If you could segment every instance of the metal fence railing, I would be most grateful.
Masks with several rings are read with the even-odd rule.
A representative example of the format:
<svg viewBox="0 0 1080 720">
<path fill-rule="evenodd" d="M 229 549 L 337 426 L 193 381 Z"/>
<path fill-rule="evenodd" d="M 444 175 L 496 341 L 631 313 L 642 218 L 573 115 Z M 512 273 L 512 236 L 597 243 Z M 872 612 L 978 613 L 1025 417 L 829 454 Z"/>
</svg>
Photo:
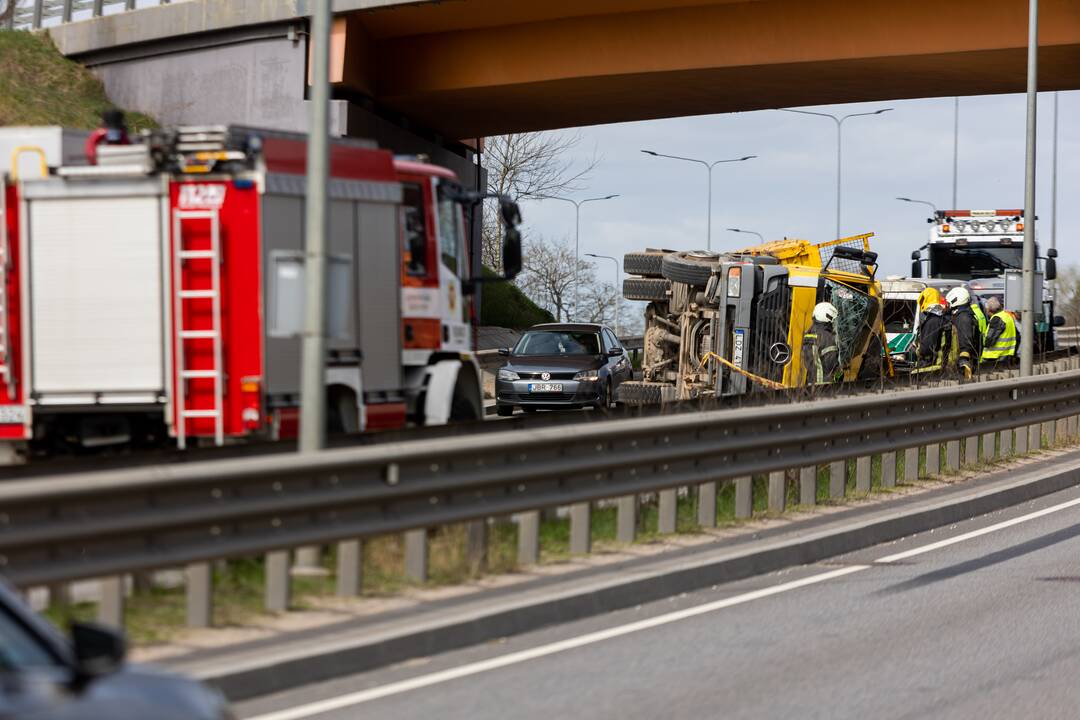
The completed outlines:
<svg viewBox="0 0 1080 720">
<path fill-rule="evenodd" d="M 905 480 L 919 477 L 919 448 L 925 448 L 925 475 L 937 475 L 942 445 L 947 471 L 1009 454 L 1023 454 L 1057 438 L 1078 436 L 1080 377 L 1076 356 L 1057 361 L 1051 374 L 955 386 L 780 405 L 639 418 L 344 449 L 15 480 L 0 484 L 0 572 L 23 588 L 102 578 L 101 620 L 122 624 L 123 575 L 168 568 L 187 568 L 189 623 L 208 624 L 213 561 L 266 554 L 267 607 L 280 611 L 288 602 L 288 549 L 339 542 L 339 590 L 346 595 L 360 592 L 356 562 L 361 539 L 406 532 L 406 569 L 417 580 L 426 572 L 428 528 L 518 513 L 519 562 L 530 565 L 538 560 L 540 510 L 570 506 L 570 552 L 589 552 L 591 501 L 616 499 L 620 541 L 634 540 L 638 494 L 660 493 L 660 532 L 675 532 L 677 490 L 696 487 L 700 524 L 716 525 L 717 483 L 734 482 L 737 517 L 752 514 L 752 477 L 768 475 L 768 508 L 783 511 L 790 484 L 803 504 L 814 504 L 820 468 L 828 467 L 832 497 L 844 496 L 850 460 L 858 493 L 870 492 L 872 466 L 879 466 L 882 486 L 894 486 L 901 467 Z"/>
<path fill-rule="evenodd" d="M 0 0 L 0 28 L 15 29 L 39 29 L 65 23 L 85 20 L 106 15 L 165 4 L 169 4 L 170 0 Z"/>
</svg>

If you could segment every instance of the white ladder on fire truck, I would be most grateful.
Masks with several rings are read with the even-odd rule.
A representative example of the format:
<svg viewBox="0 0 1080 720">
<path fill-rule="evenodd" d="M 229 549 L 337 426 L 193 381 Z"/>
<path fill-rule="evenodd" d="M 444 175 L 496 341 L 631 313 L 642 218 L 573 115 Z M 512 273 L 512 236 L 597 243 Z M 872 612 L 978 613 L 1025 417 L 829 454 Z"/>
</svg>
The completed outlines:
<svg viewBox="0 0 1080 720">
<path fill-rule="evenodd" d="M 224 384 L 222 354 L 221 280 L 220 255 L 220 228 L 219 215 L 216 210 L 175 210 L 173 215 L 174 231 L 174 256 L 173 269 L 175 345 L 177 388 L 175 401 L 177 405 L 177 440 L 179 449 L 185 449 L 187 440 L 187 420 L 192 419 L 213 419 L 216 445 L 224 444 Z M 187 380 L 210 379 L 214 382 L 213 407 L 192 409 L 187 406 Z M 207 219 L 210 223 L 210 248 L 206 250 L 192 250 L 185 247 L 184 221 Z M 211 329 L 194 329 L 184 325 L 184 300 L 211 302 Z M 194 289 L 183 286 L 185 264 L 198 261 L 210 263 L 211 288 L 207 289 Z M 210 342 L 212 346 L 213 367 L 208 369 L 190 369 L 187 365 L 186 343 Z"/>
<path fill-rule="evenodd" d="M 10 352 L 9 313 L 7 298 L 8 274 L 10 266 L 9 238 L 7 228 L 7 213 L 5 189 L 0 184 L 0 379 L 7 391 L 9 398 L 14 398 L 14 393 Z"/>
</svg>

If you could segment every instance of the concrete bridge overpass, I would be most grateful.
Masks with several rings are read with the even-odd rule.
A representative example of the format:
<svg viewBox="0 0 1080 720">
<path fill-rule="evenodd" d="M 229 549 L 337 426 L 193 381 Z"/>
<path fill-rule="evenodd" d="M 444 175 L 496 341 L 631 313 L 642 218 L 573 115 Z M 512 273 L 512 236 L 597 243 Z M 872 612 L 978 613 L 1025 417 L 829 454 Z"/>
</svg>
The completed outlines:
<svg viewBox="0 0 1080 720">
<path fill-rule="evenodd" d="M 1024 89 L 1027 0 L 547 0 L 539 2 L 492 0 L 409 1 L 401 0 L 338 0 L 333 54 L 337 96 L 359 106 L 397 114 L 448 139 L 468 138 L 507 132 L 787 106 L 924 97 L 1018 92 Z M 175 92 L 195 80 L 208 93 L 236 102 L 229 80 L 247 72 L 246 88 L 257 105 L 256 89 L 298 99 L 303 92 L 302 37 L 309 0 L 187 1 L 55 27 L 52 33 L 62 51 L 97 68 L 117 99 L 168 119 Z M 1080 4 L 1073 0 L 1041 0 L 1040 85 L 1043 90 L 1080 89 Z M 262 47 L 277 31 L 295 47 L 289 62 Z M 148 103 L 147 90 L 125 89 L 136 78 L 153 89 L 157 99 Z M 288 64 L 289 75 L 270 77 Z"/>
</svg>

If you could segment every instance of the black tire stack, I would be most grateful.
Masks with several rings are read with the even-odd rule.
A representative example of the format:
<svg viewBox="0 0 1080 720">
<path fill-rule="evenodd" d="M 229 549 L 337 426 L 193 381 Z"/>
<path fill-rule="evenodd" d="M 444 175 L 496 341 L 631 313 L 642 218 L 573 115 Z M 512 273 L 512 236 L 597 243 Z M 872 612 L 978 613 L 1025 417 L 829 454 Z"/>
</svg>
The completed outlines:
<svg viewBox="0 0 1080 720">
<path fill-rule="evenodd" d="M 640 301 L 665 301 L 669 298 L 670 282 L 663 276 L 663 261 L 669 251 L 657 250 L 647 250 L 643 252 L 625 253 L 623 263 L 624 272 L 630 277 L 625 278 L 623 284 L 623 295 L 627 300 Z"/>
</svg>

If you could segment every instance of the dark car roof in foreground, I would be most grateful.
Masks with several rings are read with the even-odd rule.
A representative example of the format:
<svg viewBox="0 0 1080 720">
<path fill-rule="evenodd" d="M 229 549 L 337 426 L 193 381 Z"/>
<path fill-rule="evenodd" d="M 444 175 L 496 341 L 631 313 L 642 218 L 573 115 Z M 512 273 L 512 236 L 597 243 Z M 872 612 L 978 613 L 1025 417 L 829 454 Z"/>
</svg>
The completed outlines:
<svg viewBox="0 0 1080 720">
<path fill-rule="evenodd" d="M 599 324 L 583 323 L 547 323 L 532 326 L 527 330 L 563 330 L 581 332 L 599 332 L 604 326 Z"/>
</svg>

